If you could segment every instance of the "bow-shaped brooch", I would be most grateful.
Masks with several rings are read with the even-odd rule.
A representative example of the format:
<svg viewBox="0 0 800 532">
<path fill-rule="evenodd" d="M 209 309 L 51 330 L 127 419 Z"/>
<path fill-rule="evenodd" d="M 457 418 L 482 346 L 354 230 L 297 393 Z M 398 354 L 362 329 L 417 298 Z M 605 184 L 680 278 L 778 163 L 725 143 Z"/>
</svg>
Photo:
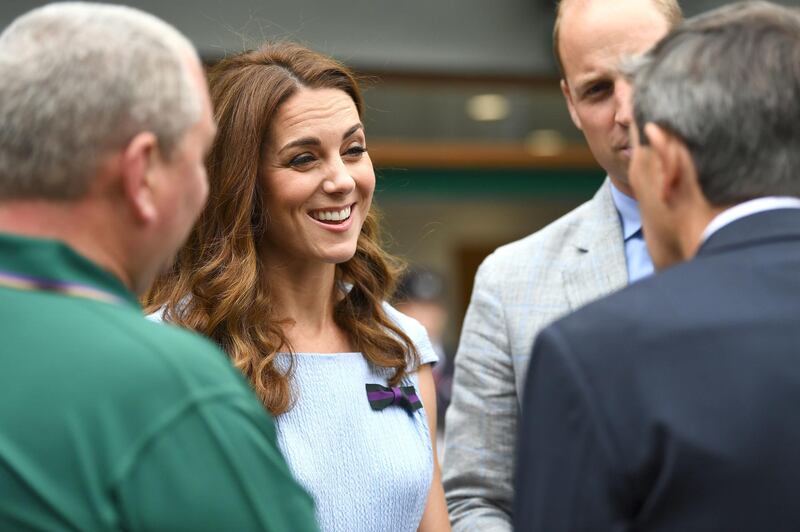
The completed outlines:
<svg viewBox="0 0 800 532">
<path fill-rule="evenodd" d="M 391 387 L 387 387 L 377 384 L 366 384 L 367 397 L 371 407 L 374 411 L 379 411 L 391 405 L 397 405 L 402 407 L 410 414 L 424 407 L 416 393 L 414 386 Z"/>
</svg>

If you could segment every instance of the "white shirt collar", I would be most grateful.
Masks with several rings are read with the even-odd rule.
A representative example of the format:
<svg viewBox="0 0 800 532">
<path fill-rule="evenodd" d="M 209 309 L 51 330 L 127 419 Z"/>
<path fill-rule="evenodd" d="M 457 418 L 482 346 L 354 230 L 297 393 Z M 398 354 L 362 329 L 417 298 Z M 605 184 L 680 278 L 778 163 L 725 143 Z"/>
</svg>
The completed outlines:
<svg viewBox="0 0 800 532">
<path fill-rule="evenodd" d="M 800 209 L 800 198 L 787 196 L 772 196 L 754 199 L 744 202 L 725 210 L 713 218 L 702 234 L 701 243 L 705 242 L 709 237 L 724 227 L 739 219 L 761 212 L 772 210 L 788 208 Z"/>
</svg>

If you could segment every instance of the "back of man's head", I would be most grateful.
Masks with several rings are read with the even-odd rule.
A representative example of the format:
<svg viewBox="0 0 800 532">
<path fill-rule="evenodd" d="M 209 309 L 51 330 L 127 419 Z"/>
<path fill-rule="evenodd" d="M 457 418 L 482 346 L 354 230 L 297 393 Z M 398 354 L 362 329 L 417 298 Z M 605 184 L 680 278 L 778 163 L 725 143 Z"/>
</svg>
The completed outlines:
<svg viewBox="0 0 800 532">
<path fill-rule="evenodd" d="M 155 17 L 128 7 L 76 2 L 52 4 L 32 11 L 15 20 L 0 36 L 0 197 L 0 201 L 40 199 L 61 201 L 79 199 L 86 193 L 104 156 L 125 146 L 138 132 L 149 131 L 156 134 L 161 152 L 168 155 L 187 129 L 200 118 L 201 100 L 187 65 L 196 60 L 194 48 L 178 31 Z"/>
<path fill-rule="evenodd" d="M 634 79 L 634 112 L 642 145 L 649 142 L 643 131 L 646 124 L 653 123 L 679 137 L 691 153 L 703 194 L 709 203 L 719 207 L 733 205 L 758 197 L 778 195 L 800 196 L 800 25 L 800 11 L 764 2 L 749 2 L 726 6 L 689 20 L 668 36 L 630 69 Z"/>
</svg>

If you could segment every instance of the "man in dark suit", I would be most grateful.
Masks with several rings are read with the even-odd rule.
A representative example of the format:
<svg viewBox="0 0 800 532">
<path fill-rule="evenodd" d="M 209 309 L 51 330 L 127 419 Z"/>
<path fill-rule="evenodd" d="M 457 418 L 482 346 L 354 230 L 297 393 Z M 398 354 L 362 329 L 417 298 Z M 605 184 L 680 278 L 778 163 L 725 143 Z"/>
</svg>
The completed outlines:
<svg viewBox="0 0 800 532">
<path fill-rule="evenodd" d="M 628 69 L 634 86 L 633 153 L 629 175 L 642 211 L 645 238 L 659 274 L 587 307 L 543 330 L 534 347 L 524 398 L 516 482 L 515 525 L 519 531 L 800 531 L 800 506 L 796 489 L 800 476 L 800 250 L 800 14 L 793 9 L 757 2 L 729 6 L 687 21 Z"/>
</svg>

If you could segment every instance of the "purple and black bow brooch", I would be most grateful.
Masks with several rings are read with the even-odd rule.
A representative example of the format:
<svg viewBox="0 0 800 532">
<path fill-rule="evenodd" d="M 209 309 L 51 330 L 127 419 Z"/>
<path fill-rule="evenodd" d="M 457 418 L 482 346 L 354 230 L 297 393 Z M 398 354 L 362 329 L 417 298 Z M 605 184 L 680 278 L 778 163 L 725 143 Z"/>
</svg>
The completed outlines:
<svg viewBox="0 0 800 532">
<path fill-rule="evenodd" d="M 415 386 L 387 387 L 377 384 L 366 384 L 367 397 L 371 407 L 374 411 L 379 411 L 391 405 L 401 406 L 410 414 L 424 407 L 416 393 Z"/>
</svg>

